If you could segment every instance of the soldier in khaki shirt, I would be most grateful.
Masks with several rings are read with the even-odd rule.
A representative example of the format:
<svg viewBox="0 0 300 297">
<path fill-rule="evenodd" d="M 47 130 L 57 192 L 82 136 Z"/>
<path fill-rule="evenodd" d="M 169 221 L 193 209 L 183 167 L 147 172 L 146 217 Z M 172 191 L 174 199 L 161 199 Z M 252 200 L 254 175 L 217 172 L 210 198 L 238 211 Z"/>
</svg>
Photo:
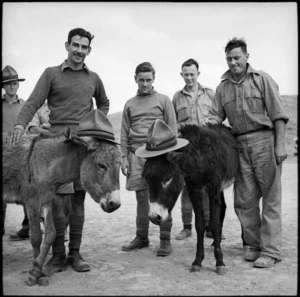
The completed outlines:
<svg viewBox="0 0 300 297">
<path fill-rule="evenodd" d="M 208 120 L 208 116 L 214 96 L 214 90 L 199 84 L 197 80 L 200 74 L 198 62 L 193 59 L 189 59 L 182 64 L 182 72 L 180 73 L 185 82 L 185 87 L 174 94 L 172 102 L 174 107 L 176 116 L 178 130 L 182 125 L 189 124 L 193 124 L 199 126 L 205 125 Z M 193 209 L 188 194 L 186 186 L 184 185 L 181 197 L 181 209 L 183 225 L 183 228 L 175 238 L 179 240 L 182 240 L 192 235 L 192 215 Z M 206 235 L 211 238 L 211 234 L 209 231 L 209 218 L 208 197 L 204 197 L 203 202 L 205 211 L 204 216 L 206 227 Z"/>
<path fill-rule="evenodd" d="M 243 39 L 234 38 L 227 43 L 225 50 L 226 58 L 229 69 L 222 77 L 222 81 L 217 87 L 209 117 L 209 123 L 221 123 L 227 118 L 232 129 L 232 133 L 237 137 L 239 149 L 240 172 L 236 179 L 234 187 L 234 208 L 242 226 L 243 237 L 249 249 L 245 251 L 244 260 L 255 262 L 253 267 L 267 268 L 272 266 L 281 259 L 281 202 L 282 198 L 281 177 L 282 163 L 287 157 L 285 145 L 285 124 L 289 120 L 283 108 L 277 84 L 270 75 L 262 71 L 256 71 L 248 63 L 249 56 L 246 43 Z M 260 211 L 260 201 L 262 197 L 262 211 Z"/>
</svg>

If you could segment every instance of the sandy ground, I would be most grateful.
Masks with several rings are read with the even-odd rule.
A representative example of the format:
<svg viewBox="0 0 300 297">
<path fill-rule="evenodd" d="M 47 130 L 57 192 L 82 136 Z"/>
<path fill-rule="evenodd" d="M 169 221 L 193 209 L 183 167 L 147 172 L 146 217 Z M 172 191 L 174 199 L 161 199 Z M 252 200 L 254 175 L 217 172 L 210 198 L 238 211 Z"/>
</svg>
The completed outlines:
<svg viewBox="0 0 300 297">
<path fill-rule="evenodd" d="M 164 258 L 156 256 L 156 251 L 159 244 L 159 227 L 150 223 L 150 248 L 129 252 L 121 252 L 121 246 L 135 237 L 135 226 L 136 204 L 134 193 L 126 191 L 124 187 L 124 179 L 121 174 L 121 184 L 122 206 L 115 212 L 110 214 L 104 213 L 101 209 L 90 197 L 86 197 L 86 216 L 81 253 L 91 266 L 91 272 L 77 273 L 71 267 L 66 271 L 58 273 L 51 277 L 49 286 L 37 286 L 30 287 L 25 284 L 28 271 L 31 267 L 32 257 L 32 250 L 29 240 L 18 242 L 9 242 L 7 235 L 19 229 L 23 216 L 22 206 L 8 204 L 6 226 L 6 233 L 3 239 L 3 295 L 151 295 L 296 295 L 298 291 L 298 188 L 298 172 L 297 157 L 291 156 L 284 162 L 282 179 L 283 190 L 282 216 L 283 220 L 282 235 L 282 261 L 270 269 L 263 269 L 253 268 L 252 263 L 243 260 L 243 250 L 240 235 L 240 226 L 233 209 L 232 187 L 225 191 L 227 210 L 224 226 L 224 234 L 226 238 L 222 243 L 224 258 L 226 266 L 226 274 L 221 276 L 215 273 L 215 261 L 211 245 L 212 239 L 205 239 L 205 257 L 202 271 L 195 273 L 188 271 L 195 257 L 196 247 L 196 234 L 193 228 L 193 236 L 184 241 L 175 240 L 175 236 L 182 228 L 180 208 L 180 202 L 177 202 L 173 212 L 172 254 Z"/>
</svg>

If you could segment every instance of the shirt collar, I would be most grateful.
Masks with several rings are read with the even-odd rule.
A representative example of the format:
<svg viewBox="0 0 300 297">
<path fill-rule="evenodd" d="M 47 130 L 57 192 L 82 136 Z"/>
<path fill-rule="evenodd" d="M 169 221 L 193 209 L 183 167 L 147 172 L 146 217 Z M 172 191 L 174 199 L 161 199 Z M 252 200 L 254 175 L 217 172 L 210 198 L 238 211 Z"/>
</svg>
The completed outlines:
<svg viewBox="0 0 300 297">
<path fill-rule="evenodd" d="M 201 94 L 203 90 L 207 88 L 206 87 L 201 85 L 200 84 L 199 82 L 198 85 L 198 94 Z M 190 94 L 187 90 L 185 85 L 181 91 L 181 92 L 185 94 L 190 95 Z"/>
<path fill-rule="evenodd" d="M 65 61 L 61 64 L 61 72 L 62 72 L 67 68 L 69 68 L 73 70 L 69 65 L 67 62 L 67 60 L 63 60 Z M 86 64 L 84 62 L 82 69 L 86 70 L 89 74 L 90 72 L 90 71 Z"/>
<path fill-rule="evenodd" d="M 12 102 L 7 101 L 5 97 L 5 93 L 4 95 L 3 93 L 2 100 L 7 102 L 8 103 L 20 103 L 20 99 L 18 95 L 16 95 L 16 100 Z"/>
<path fill-rule="evenodd" d="M 230 70 L 228 70 L 222 75 L 221 80 L 233 80 L 232 74 L 231 74 Z M 247 75 L 251 73 L 258 73 L 258 71 L 254 70 L 249 63 L 247 63 L 247 67 L 246 74 Z"/>
</svg>

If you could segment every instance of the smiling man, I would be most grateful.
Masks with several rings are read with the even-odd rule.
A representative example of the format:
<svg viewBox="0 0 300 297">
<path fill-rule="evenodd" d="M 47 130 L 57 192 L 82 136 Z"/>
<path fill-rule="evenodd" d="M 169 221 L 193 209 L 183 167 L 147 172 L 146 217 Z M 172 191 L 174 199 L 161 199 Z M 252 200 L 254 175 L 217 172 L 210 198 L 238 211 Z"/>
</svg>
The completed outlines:
<svg viewBox="0 0 300 297">
<path fill-rule="evenodd" d="M 136 226 L 136 237 L 130 242 L 122 247 L 122 251 L 130 251 L 147 247 L 149 246 L 149 240 L 148 236 L 149 222 L 148 214 L 149 210 L 149 191 L 147 183 L 142 174 L 143 169 L 146 159 L 135 156 L 135 150 L 145 144 L 149 128 L 156 119 L 161 119 L 170 126 L 175 135 L 177 134 L 175 113 L 170 98 L 155 91 L 153 85 L 155 78 L 155 71 L 152 65 L 148 62 L 144 62 L 137 66 L 134 78 L 138 86 L 138 90 L 136 96 L 128 100 L 125 104 L 122 117 L 121 132 L 122 172 L 127 178 L 126 185 L 127 190 L 136 192 L 137 207 Z M 171 252 L 170 234 L 172 225 L 172 215 L 164 225 L 160 226 L 160 245 L 157 251 L 157 256 L 168 256 Z"/>
<path fill-rule="evenodd" d="M 289 118 L 284 109 L 279 91 L 278 85 L 270 75 L 263 71 L 253 69 L 248 62 L 249 56 L 245 39 L 236 37 L 228 41 L 225 47 L 226 60 L 229 69 L 223 74 L 221 82 L 217 87 L 215 96 L 209 116 L 209 122 L 216 124 L 222 122 L 227 118 L 238 143 L 240 170 L 234 185 L 234 208 L 242 227 L 243 239 L 250 249 L 245 249 L 244 260 L 254 262 L 254 267 L 263 268 L 269 268 L 281 260 L 281 238 L 282 234 L 281 207 L 282 196 L 281 179 L 282 163 L 287 157 L 285 145 L 285 126 Z M 262 210 L 260 210 L 260 201 L 262 197 Z"/>
<path fill-rule="evenodd" d="M 65 47 L 69 57 L 60 65 L 47 68 L 38 81 L 33 91 L 23 107 L 16 122 L 10 142 L 12 144 L 19 140 L 24 132 L 24 129 L 32 119 L 36 112 L 41 107 L 47 99 L 50 112 L 49 120 L 51 133 L 57 133 L 62 131 L 69 127 L 72 134 L 77 133 L 79 121 L 89 112 L 93 109 L 93 97 L 98 109 L 107 114 L 109 109 L 109 102 L 102 81 L 99 76 L 88 68 L 84 62 L 86 57 L 91 53 L 91 42 L 94 36 L 89 32 L 81 28 L 75 28 L 69 32 L 67 41 Z M 44 273 L 49 276 L 66 268 L 67 262 L 72 266 L 75 271 L 80 272 L 91 270 L 89 264 L 84 260 L 79 252 L 81 243 L 84 220 L 84 208 L 85 192 L 79 182 L 75 180 L 74 184 L 61 185 L 57 192 L 57 198 L 54 202 L 54 222 L 56 230 L 56 238 L 52 246 L 53 256 L 46 265 L 44 269 Z M 68 260 L 66 257 L 64 242 L 64 236 L 67 223 L 69 223 L 70 236 Z M 69 194 L 71 194 L 71 210 L 70 212 Z"/>
</svg>

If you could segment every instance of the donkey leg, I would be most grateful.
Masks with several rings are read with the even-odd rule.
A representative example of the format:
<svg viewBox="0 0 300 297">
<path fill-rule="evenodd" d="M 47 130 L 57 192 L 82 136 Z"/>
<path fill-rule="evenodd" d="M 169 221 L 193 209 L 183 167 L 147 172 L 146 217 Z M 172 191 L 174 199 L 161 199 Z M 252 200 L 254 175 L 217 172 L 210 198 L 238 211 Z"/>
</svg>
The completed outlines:
<svg viewBox="0 0 300 297">
<path fill-rule="evenodd" d="M 220 213 L 219 217 L 220 223 L 221 239 L 222 242 L 223 223 L 225 218 L 226 210 L 227 207 L 225 201 L 224 193 L 222 190 L 220 193 Z"/>
<path fill-rule="evenodd" d="M 29 271 L 28 280 L 28 285 L 32 286 L 36 284 L 38 280 L 41 276 L 41 268 L 36 261 L 36 259 L 38 256 L 40 252 L 40 248 L 42 240 L 42 236 L 40 228 L 40 207 L 39 203 L 36 203 L 36 199 L 33 204 L 27 205 L 26 204 L 26 209 L 28 216 L 30 232 L 30 236 L 31 244 L 33 248 L 33 266 L 31 270 Z"/>
<path fill-rule="evenodd" d="M 204 258 L 204 240 L 205 226 L 205 222 L 203 212 L 202 195 L 198 193 L 196 198 L 195 194 L 190 195 L 190 199 L 194 209 L 195 219 L 195 227 L 197 234 L 197 248 L 196 257 L 193 263 L 190 271 L 192 272 L 196 272 L 201 270 L 202 262 Z"/>
<path fill-rule="evenodd" d="M 56 232 L 53 220 L 52 201 L 53 200 L 50 200 L 42 206 L 41 211 L 42 214 L 44 219 L 45 232 L 43 244 L 40 251 L 39 255 L 36 257 L 34 261 L 36 265 L 40 270 L 42 275 L 42 271 L 44 263 L 51 246 L 54 241 L 56 236 Z M 49 283 L 48 282 L 45 278 L 43 281 L 43 285 L 47 285 Z"/>
<path fill-rule="evenodd" d="M 221 247 L 221 233 L 220 212 L 220 193 L 219 193 L 215 196 L 211 197 L 210 202 L 211 225 L 211 229 L 214 240 L 214 253 L 216 260 L 216 270 L 217 274 L 221 274 L 220 275 L 225 273 L 225 265 L 223 261 L 223 255 Z"/>
</svg>

